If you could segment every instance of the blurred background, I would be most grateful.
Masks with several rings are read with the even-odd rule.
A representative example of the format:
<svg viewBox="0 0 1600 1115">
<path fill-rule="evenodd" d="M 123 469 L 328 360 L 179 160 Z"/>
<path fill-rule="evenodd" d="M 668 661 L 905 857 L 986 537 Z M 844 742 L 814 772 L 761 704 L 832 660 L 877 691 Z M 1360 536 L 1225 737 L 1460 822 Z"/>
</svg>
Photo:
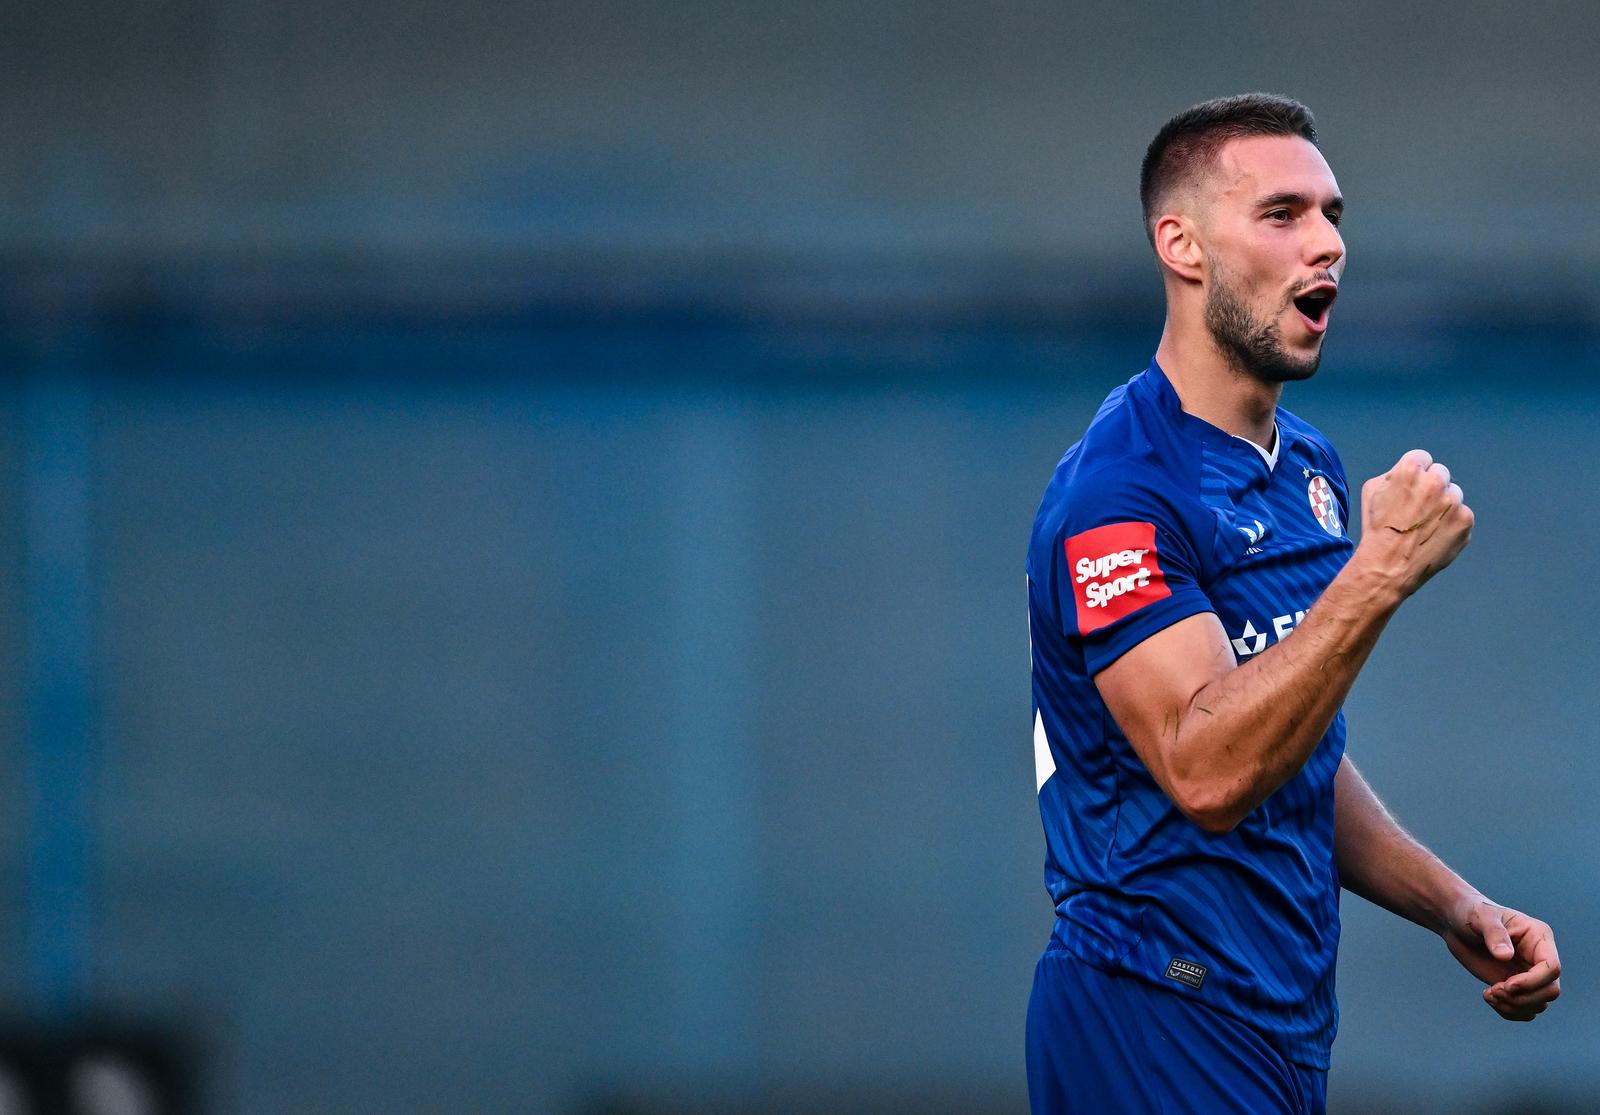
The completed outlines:
<svg viewBox="0 0 1600 1115">
<path fill-rule="evenodd" d="M 1600 318 L 1592 14 L 1584 4 L 1110 5 L 597 0 L 593 3 L 12 0 L 0 44 L 0 1005 L 0 1112 L 549 1112 L 553 1113 L 1023 1111 L 1022 1020 L 1034 963 L 1051 929 L 1032 776 L 1024 548 L 1043 483 L 1106 392 L 1145 366 L 1161 330 L 1160 286 L 1138 222 L 1137 162 L 1162 121 L 1202 98 L 1262 88 L 1308 102 L 1347 200 L 1349 268 L 1320 375 L 1285 400 L 1335 440 L 1355 485 L 1419 444 L 1453 466 L 1479 516 L 1474 546 L 1397 617 L 1350 699 L 1350 752 L 1401 819 L 1478 887 L 1555 925 L 1567 968 L 1563 1001 L 1531 1026 L 1498 1021 L 1436 938 L 1346 895 L 1332 1112 L 1600 1112 L 1600 1007 L 1588 992 L 1600 945 L 1600 755 L 1592 643 Z"/>
</svg>

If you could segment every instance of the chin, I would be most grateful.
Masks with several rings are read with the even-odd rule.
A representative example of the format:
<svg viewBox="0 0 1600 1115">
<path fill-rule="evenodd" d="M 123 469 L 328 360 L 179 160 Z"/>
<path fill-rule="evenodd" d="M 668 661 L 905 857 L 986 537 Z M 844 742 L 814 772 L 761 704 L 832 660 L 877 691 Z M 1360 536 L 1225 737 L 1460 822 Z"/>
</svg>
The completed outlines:
<svg viewBox="0 0 1600 1115">
<path fill-rule="evenodd" d="M 1320 364 L 1321 350 L 1320 345 L 1306 357 L 1297 357 L 1281 350 L 1275 352 L 1258 354 L 1258 358 L 1246 365 L 1246 371 L 1259 381 L 1273 384 L 1302 381 L 1315 376 Z"/>
</svg>

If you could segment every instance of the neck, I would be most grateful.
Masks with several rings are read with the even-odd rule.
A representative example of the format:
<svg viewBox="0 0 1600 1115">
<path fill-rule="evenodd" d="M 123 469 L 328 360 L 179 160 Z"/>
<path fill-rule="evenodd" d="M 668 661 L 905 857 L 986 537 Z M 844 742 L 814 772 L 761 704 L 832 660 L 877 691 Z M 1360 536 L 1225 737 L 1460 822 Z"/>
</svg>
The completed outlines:
<svg viewBox="0 0 1600 1115">
<path fill-rule="evenodd" d="M 1282 384 L 1262 382 L 1234 366 L 1217 347 L 1208 331 L 1197 321 L 1194 328 L 1179 328 L 1169 313 L 1155 358 L 1176 392 L 1184 410 L 1233 435 L 1240 436 L 1265 447 L 1270 447 Z"/>
</svg>

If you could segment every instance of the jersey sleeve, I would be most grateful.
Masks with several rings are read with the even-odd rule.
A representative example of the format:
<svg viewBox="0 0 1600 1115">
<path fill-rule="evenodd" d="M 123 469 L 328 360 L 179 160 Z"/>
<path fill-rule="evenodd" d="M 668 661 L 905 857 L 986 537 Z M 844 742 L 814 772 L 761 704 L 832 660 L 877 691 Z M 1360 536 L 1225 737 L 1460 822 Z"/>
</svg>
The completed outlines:
<svg viewBox="0 0 1600 1115">
<path fill-rule="evenodd" d="M 1064 524 L 1054 550 L 1059 610 L 1067 637 L 1080 639 L 1089 673 L 1096 674 L 1140 642 L 1185 617 L 1216 610 L 1198 583 L 1201 560 L 1193 533 L 1162 490 L 1159 478 L 1131 467 L 1109 468 L 1072 485 L 1067 494 Z"/>
</svg>

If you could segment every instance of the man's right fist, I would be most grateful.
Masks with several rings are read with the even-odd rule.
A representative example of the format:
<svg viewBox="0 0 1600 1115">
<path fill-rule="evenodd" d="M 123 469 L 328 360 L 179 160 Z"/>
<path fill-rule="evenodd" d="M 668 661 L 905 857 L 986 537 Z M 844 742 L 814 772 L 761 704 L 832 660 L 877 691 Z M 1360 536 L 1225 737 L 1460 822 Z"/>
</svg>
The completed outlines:
<svg viewBox="0 0 1600 1115">
<path fill-rule="evenodd" d="M 1362 490 L 1362 537 L 1357 551 L 1381 573 L 1392 579 L 1405 596 L 1414 592 L 1434 574 L 1449 564 L 1468 544 L 1474 523 L 1474 514 L 1464 502 L 1461 488 L 1451 481 L 1449 470 L 1424 450 L 1416 449 L 1406 452 L 1391 470 L 1364 483 Z"/>
</svg>

